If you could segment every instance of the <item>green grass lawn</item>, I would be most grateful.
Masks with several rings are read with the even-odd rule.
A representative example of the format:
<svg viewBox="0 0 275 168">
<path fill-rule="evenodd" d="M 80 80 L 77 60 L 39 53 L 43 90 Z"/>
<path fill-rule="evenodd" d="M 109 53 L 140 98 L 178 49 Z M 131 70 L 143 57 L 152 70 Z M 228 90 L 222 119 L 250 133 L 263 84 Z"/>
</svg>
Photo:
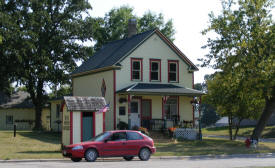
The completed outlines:
<svg viewBox="0 0 275 168">
<path fill-rule="evenodd" d="M 157 152 L 154 156 L 181 156 L 185 155 L 189 156 L 198 155 L 219 155 L 224 154 L 228 155 L 233 154 L 242 154 L 263 153 L 274 153 L 275 151 L 275 143 L 263 143 L 261 142 L 258 146 L 257 150 L 250 148 L 246 148 L 244 142 L 242 141 L 232 141 L 223 139 L 213 138 L 204 138 L 203 141 L 190 141 L 176 142 L 178 141 L 163 143 L 155 143 L 155 144 L 157 148 Z"/>
<path fill-rule="evenodd" d="M 228 131 L 228 127 L 217 127 L 213 128 L 204 128 L 202 129 L 202 133 L 205 135 L 223 135 L 227 136 L 229 135 Z M 266 126 L 262 134 L 262 137 L 265 138 L 275 138 L 275 126 Z M 255 127 L 243 127 L 239 129 L 238 136 L 241 136 L 246 137 L 251 135 L 254 128 Z M 235 131 L 234 128 L 233 131 Z"/>
<path fill-rule="evenodd" d="M 60 153 L 61 144 L 60 146 L 61 141 L 61 137 L 60 134 L 54 133 L 47 133 L 43 132 L 41 133 L 37 132 L 23 131 L 18 131 L 15 138 L 13 136 L 13 132 L 11 131 L 0 131 L 0 160 L 17 159 L 32 159 L 55 158 L 62 158 L 61 151 Z"/>
<path fill-rule="evenodd" d="M 19 131 L 14 139 L 12 131 L 0 131 L 0 160 L 17 159 L 36 159 L 63 158 L 60 151 L 60 143 L 61 141 L 60 134 L 54 133 Z M 201 141 L 190 141 L 178 142 L 173 140 L 167 139 L 161 139 L 155 140 L 155 145 L 157 149 L 155 156 L 168 156 L 199 155 L 234 154 L 264 153 L 275 153 L 275 143 L 260 143 L 260 144 L 257 150 L 245 148 L 244 142 L 240 141 L 231 141 L 223 139 L 210 138 L 206 138 Z"/>
</svg>

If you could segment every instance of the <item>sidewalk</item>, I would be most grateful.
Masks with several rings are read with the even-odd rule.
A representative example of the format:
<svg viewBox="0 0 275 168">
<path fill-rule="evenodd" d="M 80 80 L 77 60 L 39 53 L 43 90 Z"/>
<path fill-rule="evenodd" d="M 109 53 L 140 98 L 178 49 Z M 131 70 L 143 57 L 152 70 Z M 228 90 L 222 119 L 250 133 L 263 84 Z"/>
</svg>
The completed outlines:
<svg viewBox="0 0 275 168">
<path fill-rule="evenodd" d="M 275 157 L 275 153 L 261 153 L 259 154 L 243 154 L 223 155 L 208 155 L 188 156 L 151 156 L 150 160 L 203 160 L 220 159 L 239 158 L 273 158 Z M 10 160 L 0 160 L 0 163 L 6 163 L 25 162 L 71 162 L 71 160 L 67 158 L 63 158 L 65 159 L 34 159 Z M 100 161 L 102 161 L 107 160 L 105 161 L 116 160 L 120 160 L 124 161 L 125 160 L 121 157 L 112 157 L 108 158 L 99 158 L 96 160 Z M 135 159 L 139 160 L 138 157 L 135 157 Z"/>
<path fill-rule="evenodd" d="M 219 135 L 203 135 L 203 137 L 209 137 L 218 138 L 229 139 L 229 136 Z M 275 138 L 270 138 L 266 139 L 262 138 L 263 139 L 259 139 L 259 142 L 266 142 L 275 143 Z M 241 140 L 245 141 L 246 139 L 246 137 L 243 137 L 237 136 L 237 140 Z"/>
</svg>

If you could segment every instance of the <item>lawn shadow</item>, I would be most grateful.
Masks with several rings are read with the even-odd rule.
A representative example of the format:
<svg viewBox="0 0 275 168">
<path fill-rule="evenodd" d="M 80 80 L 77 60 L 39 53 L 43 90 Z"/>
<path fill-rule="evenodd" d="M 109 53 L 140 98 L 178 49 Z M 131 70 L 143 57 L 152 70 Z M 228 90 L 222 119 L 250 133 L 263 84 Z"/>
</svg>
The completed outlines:
<svg viewBox="0 0 275 168">
<path fill-rule="evenodd" d="M 60 153 L 61 155 L 61 151 L 46 151 L 40 150 L 42 151 L 26 151 L 18 152 L 16 153 L 30 154 L 56 154 Z"/>
<path fill-rule="evenodd" d="M 18 132 L 17 134 L 21 135 L 21 136 L 29 138 L 38 140 L 44 142 L 54 144 L 61 144 L 61 133 L 51 132 L 38 132 L 34 131 L 32 132 Z"/>
<path fill-rule="evenodd" d="M 275 128 L 266 128 L 268 129 L 267 132 L 262 135 L 263 138 L 274 138 L 275 136 Z"/>
</svg>

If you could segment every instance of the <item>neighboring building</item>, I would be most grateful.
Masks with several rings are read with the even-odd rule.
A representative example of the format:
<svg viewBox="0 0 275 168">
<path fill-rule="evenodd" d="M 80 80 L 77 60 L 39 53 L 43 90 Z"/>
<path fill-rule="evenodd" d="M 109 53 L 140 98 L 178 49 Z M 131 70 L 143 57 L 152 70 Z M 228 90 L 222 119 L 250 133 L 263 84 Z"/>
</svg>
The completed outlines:
<svg viewBox="0 0 275 168">
<path fill-rule="evenodd" d="M 158 30 L 156 29 L 137 34 L 132 32 L 136 32 L 135 26 L 128 26 L 130 27 L 128 38 L 108 43 L 97 52 L 72 73 L 73 91 L 73 96 L 88 96 L 105 97 L 106 102 L 110 105 L 110 109 L 106 114 L 106 130 L 116 129 L 119 122 L 122 121 L 129 124 L 129 128 L 142 126 L 151 129 L 158 129 L 162 127 L 164 122 L 167 128 L 176 124 L 189 122 L 194 123 L 195 116 L 193 108 L 190 102 L 195 96 L 200 96 L 204 93 L 193 89 L 194 81 L 194 73 L 198 68 L 170 41 Z"/>
<path fill-rule="evenodd" d="M 4 94 L 0 94 L 0 130 L 12 130 L 15 124 L 17 129 L 22 130 L 30 130 L 34 127 L 35 117 L 35 113 L 34 106 L 31 101 L 30 97 L 28 93 L 23 91 L 18 91 L 18 92 L 11 94 L 13 95 L 8 96 Z M 43 109 L 41 114 L 42 126 L 45 130 L 49 131 L 50 129 L 50 111 L 48 103 Z"/>
<path fill-rule="evenodd" d="M 64 98 L 62 97 L 57 97 L 59 98 L 54 98 L 49 100 L 50 106 L 50 125 L 51 131 L 57 132 L 61 132 L 62 128 L 62 107 L 64 104 Z"/>
<path fill-rule="evenodd" d="M 258 120 L 244 119 L 243 119 L 240 124 L 240 126 L 255 126 L 257 124 Z M 223 117 L 215 123 L 216 128 L 217 127 L 221 127 L 228 126 L 228 117 Z M 273 125 L 275 125 L 275 113 L 273 113 L 267 123 L 268 126 Z M 233 124 L 235 125 L 237 124 L 239 120 L 236 118 L 234 119 L 233 120 Z"/>
</svg>

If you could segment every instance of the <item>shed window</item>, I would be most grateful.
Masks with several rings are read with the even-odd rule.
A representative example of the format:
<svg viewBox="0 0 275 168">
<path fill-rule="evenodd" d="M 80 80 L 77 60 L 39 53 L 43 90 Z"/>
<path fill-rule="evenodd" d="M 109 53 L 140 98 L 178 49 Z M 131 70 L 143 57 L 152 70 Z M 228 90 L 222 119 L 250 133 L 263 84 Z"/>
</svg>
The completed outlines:
<svg viewBox="0 0 275 168">
<path fill-rule="evenodd" d="M 6 124 L 13 124 L 13 116 L 6 116 Z"/>
</svg>

